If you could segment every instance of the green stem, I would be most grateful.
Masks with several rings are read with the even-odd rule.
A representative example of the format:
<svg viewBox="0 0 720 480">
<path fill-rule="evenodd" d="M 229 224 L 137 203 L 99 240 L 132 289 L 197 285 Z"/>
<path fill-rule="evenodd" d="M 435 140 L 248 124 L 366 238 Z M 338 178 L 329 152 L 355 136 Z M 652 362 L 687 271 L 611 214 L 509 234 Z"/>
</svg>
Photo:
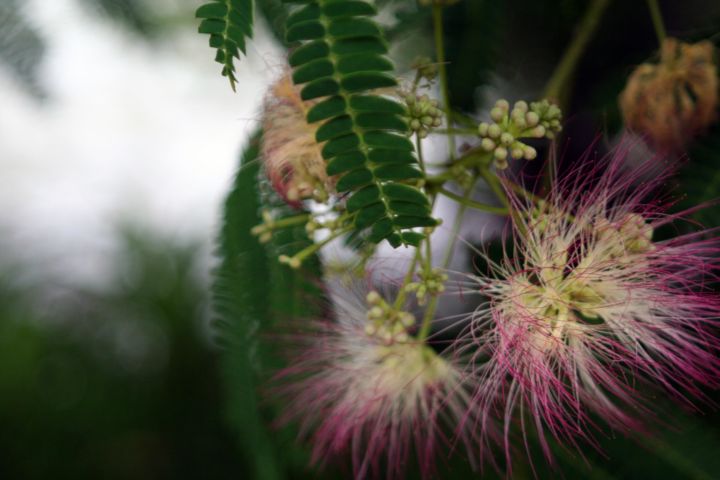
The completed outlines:
<svg viewBox="0 0 720 480">
<path fill-rule="evenodd" d="M 449 238 L 449 244 L 443 260 L 443 268 L 447 269 L 452 258 L 464 215 L 467 207 L 474 203 L 476 203 L 484 208 L 496 208 L 474 202 L 470 199 L 475 186 L 476 178 L 466 190 L 463 197 L 458 196 L 446 190 L 442 189 L 438 192 L 445 194 L 449 193 L 453 196 L 460 199 L 460 206 L 455 219 L 451 235 Z M 438 295 L 433 295 L 424 313 L 422 323 L 419 331 L 417 335 L 417 340 L 421 342 L 425 341 L 431 330 L 432 320 L 434 316 L 439 299 Z M 503 213 L 507 214 L 507 210 Z"/>
<path fill-rule="evenodd" d="M 657 0 L 647 0 L 648 8 L 649 8 L 653 24 L 657 37 L 659 43 L 661 47 L 666 37 L 666 32 L 659 4 Z"/>
<path fill-rule="evenodd" d="M 433 176 L 429 176 L 425 178 L 425 183 L 428 185 L 441 186 L 445 183 L 454 179 L 454 176 L 448 171 L 444 172 L 444 173 Z"/>
<path fill-rule="evenodd" d="M 423 263 L 423 267 L 426 273 L 430 272 L 432 268 L 431 245 L 431 233 L 428 233 L 424 241 L 426 248 L 427 253 L 426 257 Z M 418 156 L 418 160 L 422 171 L 425 176 L 426 172 L 425 164 L 422 147 L 422 141 L 418 133 L 415 136 L 416 140 L 416 144 Z M 431 203 L 430 210 L 432 211 L 434 207 L 435 201 L 436 196 L 433 196 Z"/>
<path fill-rule="evenodd" d="M 561 104 L 561 96 L 567 95 L 566 89 L 570 80 L 573 75 L 582 55 L 598 27 L 601 19 L 611 0 L 592 0 L 583 18 L 577 28 L 576 34 L 548 82 L 545 91 L 545 97 L 555 101 Z"/>
<path fill-rule="evenodd" d="M 335 239 L 353 230 L 353 227 L 347 227 L 334 232 L 325 239 L 318 243 L 314 243 L 299 252 L 295 254 L 292 258 L 296 260 L 301 264 L 306 258 L 318 251 L 326 245 Z"/>
<path fill-rule="evenodd" d="M 418 342 L 424 342 L 427 338 L 429 334 L 431 329 L 432 319 L 436 310 L 439 298 L 437 295 L 433 295 L 425 311 L 419 332 L 418 331 L 417 338 Z"/>
<path fill-rule="evenodd" d="M 407 293 L 405 288 L 410 282 L 413 278 L 415 271 L 416 265 L 420 258 L 420 251 L 419 247 L 416 251 L 410 264 L 410 266 L 404 278 L 397 296 L 393 305 L 396 310 L 401 309 L 405 301 Z"/>
<path fill-rule="evenodd" d="M 423 155 L 422 144 L 422 140 L 418 134 L 416 134 L 415 137 L 416 148 L 418 156 L 418 162 L 422 172 L 423 172 L 424 176 L 426 176 L 426 168 L 424 159 Z"/>
<path fill-rule="evenodd" d="M 497 176 L 487 168 L 481 168 L 479 172 L 481 177 L 484 179 L 498 199 L 504 206 L 506 211 L 510 211 L 510 204 L 508 200 L 507 196 L 501 185 Z"/>
<path fill-rule="evenodd" d="M 501 201 L 514 220 L 516 226 L 520 233 L 524 233 L 524 229 L 521 212 L 515 209 L 513 209 L 503 188 L 497 176 L 487 168 L 480 168 L 480 174 L 485 181 L 486 181 L 500 201 Z M 527 195 L 533 195 L 518 186 L 516 187 L 519 188 Z"/>
<path fill-rule="evenodd" d="M 457 213 L 455 219 L 447 250 L 442 264 L 444 269 L 447 269 L 452 259 L 462 223 L 463 217 L 468 206 L 466 203 L 461 202 Z M 476 183 L 476 178 L 466 190 L 463 199 L 466 201 L 471 201 L 471 197 Z"/>
<path fill-rule="evenodd" d="M 305 223 L 310 219 L 311 215 L 307 214 L 303 214 L 301 215 L 294 216 L 283 218 L 278 220 L 274 220 L 269 224 L 273 228 L 283 228 L 300 224 Z"/>
<path fill-rule="evenodd" d="M 437 192 L 457 202 L 462 206 L 471 208 L 490 213 L 501 215 L 507 215 L 509 210 L 505 207 L 498 207 L 484 204 L 454 193 L 441 187 Z"/>
<path fill-rule="evenodd" d="M 440 81 L 440 86 L 444 107 L 447 127 L 451 129 L 452 121 L 452 113 L 450 101 L 444 46 L 444 38 L 442 12 L 443 6 L 434 3 L 432 14 L 433 20 L 434 38 L 436 54 L 438 64 Z M 449 154 L 450 161 L 454 160 L 455 150 L 455 139 L 453 134 L 449 134 L 448 138 Z"/>
</svg>

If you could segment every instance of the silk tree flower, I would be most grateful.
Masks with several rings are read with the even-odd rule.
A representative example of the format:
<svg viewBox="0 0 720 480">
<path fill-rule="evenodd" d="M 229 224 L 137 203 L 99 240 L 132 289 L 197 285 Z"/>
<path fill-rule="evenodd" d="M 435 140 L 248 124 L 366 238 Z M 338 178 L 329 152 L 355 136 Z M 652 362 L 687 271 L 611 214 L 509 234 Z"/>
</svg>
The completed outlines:
<svg viewBox="0 0 720 480">
<path fill-rule="evenodd" d="M 486 299 L 462 334 L 463 350 L 475 351 L 478 387 L 473 394 L 476 407 L 504 418 L 504 446 L 509 466 L 514 424 L 524 437 L 534 428 L 545 456 L 552 461 L 547 436 L 574 446 L 580 438 L 592 444 L 597 418 L 614 428 L 635 430 L 644 427 L 643 417 L 652 416 L 652 403 L 645 393 L 654 386 L 663 388 L 675 399 L 691 404 L 703 399 L 703 387 L 718 387 L 720 374 L 718 327 L 720 316 L 720 300 L 708 285 L 717 280 L 720 248 L 712 230 L 680 235 L 669 240 L 652 241 L 656 228 L 687 216 L 688 212 L 667 214 L 668 205 L 654 194 L 670 173 L 657 175 L 651 162 L 635 167 L 625 167 L 626 152 L 619 150 L 604 160 L 585 159 L 580 167 L 555 180 L 545 203 L 536 206 L 508 192 L 517 214 L 514 223 L 514 255 L 508 254 L 484 276 L 471 276 L 470 286 Z"/>
<path fill-rule="evenodd" d="M 291 205 L 298 206 L 301 200 L 315 198 L 322 201 L 326 199 L 333 189 L 334 182 L 326 173 L 324 160 L 321 154 L 321 146 L 315 140 L 316 125 L 308 124 L 306 120 L 307 111 L 315 102 L 302 101 L 298 87 L 294 86 L 289 74 L 283 76 L 272 86 L 264 104 L 262 119 L 263 135 L 261 156 L 268 177 L 277 193 Z"/>
<path fill-rule="evenodd" d="M 421 475 L 426 478 L 433 472 L 435 455 L 447 456 L 458 447 L 467 447 L 472 464 L 480 449 L 467 425 L 476 419 L 476 413 L 468 411 L 471 391 L 469 379 L 455 359 L 446 357 L 408 334 L 415 321 L 414 316 L 387 304 L 377 292 L 369 292 L 365 303 L 360 295 L 344 291 L 334 300 L 335 321 L 319 322 L 293 337 L 294 354 L 288 368 L 278 374 L 275 392 L 289 403 L 279 423 L 299 422 L 302 437 L 312 440 L 312 462 L 322 464 L 334 458 L 351 458 L 354 478 L 401 478 L 411 455 L 416 457 Z"/>
<path fill-rule="evenodd" d="M 695 136 L 705 131 L 717 118 L 719 80 L 715 58 L 716 53 L 713 44 L 707 40 L 694 44 L 685 43 L 673 38 L 667 38 L 663 41 L 658 64 L 645 63 L 637 67 L 631 75 L 619 99 L 620 108 L 627 127 L 644 135 L 655 148 L 667 151 L 680 151 Z"/>
</svg>

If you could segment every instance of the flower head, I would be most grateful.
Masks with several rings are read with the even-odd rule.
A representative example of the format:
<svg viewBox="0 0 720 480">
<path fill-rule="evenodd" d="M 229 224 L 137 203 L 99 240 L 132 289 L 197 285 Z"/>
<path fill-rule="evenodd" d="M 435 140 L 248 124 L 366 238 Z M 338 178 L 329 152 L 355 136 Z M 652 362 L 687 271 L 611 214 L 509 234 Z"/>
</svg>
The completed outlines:
<svg viewBox="0 0 720 480">
<path fill-rule="evenodd" d="M 336 321 L 322 324 L 299 336 L 301 351 L 288 368 L 279 374 L 280 392 L 291 401 L 283 421 L 299 420 L 302 433 L 311 435 L 313 443 L 313 460 L 322 462 L 336 455 L 351 454 L 355 478 L 395 478 L 401 476 L 413 448 L 423 475 L 429 474 L 433 467 L 433 457 L 441 450 L 452 450 L 456 442 L 466 445 L 472 457 L 475 453 L 469 427 L 476 415 L 468 411 L 470 396 L 467 378 L 452 359 L 446 358 L 427 345 L 410 336 L 407 331 L 414 323 L 414 316 L 389 305 L 375 292 L 369 292 L 364 306 L 361 299 L 338 297 L 335 307 Z"/>
<path fill-rule="evenodd" d="M 524 434 L 528 416 L 538 433 L 545 455 L 551 458 L 544 434 L 572 443 L 579 437 L 591 440 L 592 418 L 600 417 L 614 427 L 639 428 L 638 413 L 649 411 L 642 392 L 649 383 L 661 386 L 678 399 L 702 398 L 701 386 L 718 386 L 720 378 L 720 340 L 714 332 L 720 320 L 720 299 L 708 287 L 708 282 L 716 280 L 718 241 L 702 232 L 682 235 L 670 240 L 652 241 L 655 228 L 683 216 L 665 214 L 667 205 L 647 200 L 664 179 L 662 175 L 646 180 L 650 165 L 624 169 L 624 152 L 618 151 L 609 159 L 571 171 L 564 181 L 556 180 L 545 204 L 535 207 L 513 196 L 513 203 L 520 214 L 516 220 L 514 256 L 493 267 L 496 275 L 474 277 L 476 289 L 490 300 L 477 311 L 464 339 L 477 348 L 479 386 L 474 398 L 482 408 L 499 410 L 505 419 L 505 449 L 509 456 L 511 426 L 519 410 Z"/>
<path fill-rule="evenodd" d="M 275 190 L 290 204 L 298 205 L 300 201 L 309 198 L 326 199 L 333 187 L 333 181 L 328 176 L 325 169 L 326 164 L 321 155 L 321 146 L 316 142 L 315 135 L 318 126 L 308 124 L 306 117 L 307 110 L 314 104 L 302 100 L 298 88 L 293 85 L 290 75 L 285 75 L 272 86 L 264 105 L 262 124 L 263 128 L 262 157 L 267 174 Z"/>
<path fill-rule="evenodd" d="M 680 150 L 692 137 L 706 129 L 715 120 L 718 103 L 718 81 L 717 66 L 714 59 L 714 48 L 711 42 L 705 41 L 694 44 L 683 43 L 673 38 L 668 38 L 663 42 L 659 64 L 646 63 L 641 65 L 632 73 L 624 90 L 620 96 L 620 105 L 627 127 L 646 135 L 655 147 L 661 150 Z"/>
</svg>

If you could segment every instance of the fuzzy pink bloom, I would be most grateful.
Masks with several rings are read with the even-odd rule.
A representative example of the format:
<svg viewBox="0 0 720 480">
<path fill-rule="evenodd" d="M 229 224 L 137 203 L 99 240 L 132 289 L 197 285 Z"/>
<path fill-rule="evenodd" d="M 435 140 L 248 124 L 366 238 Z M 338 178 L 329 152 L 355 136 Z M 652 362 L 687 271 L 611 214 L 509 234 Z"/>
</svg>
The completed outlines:
<svg viewBox="0 0 720 480">
<path fill-rule="evenodd" d="M 333 190 L 335 181 L 326 174 L 326 164 L 321 154 L 321 145 L 316 142 L 315 135 L 318 127 L 307 123 L 306 116 L 307 112 L 316 102 L 312 101 L 308 102 L 301 99 L 299 88 L 292 83 L 291 77 L 287 73 L 273 84 L 264 102 L 262 120 L 263 133 L 262 142 L 262 158 L 267 176 L 276 192 L 290 205 L 299 207 L 302 200 L 310 198 L 325 199 Z"/>
<path fill-rule="evenodd" d="M 578 438 L 591 441 L 595 415 L 617 429 L 638 429 L 641 418 L 651 413 L 649 399 L 642 394 L 650 384 L 660 386 L 681 401 L 703 400 L 702 387 L 718 387 L 720 377 L 719 340 L 720 299 L 708 286 L 716 277 L 720 250 L 711 230 L 681 235 L 669 240 L 652 242 L 653 230 L 687 214 L 667 215 L 667 204 L 649 200 L 670 173 L 658 174 L 651 163 L 625 168 L 626 151 L 618 149 L 606 159 L 585 158 L 576 169 L 555 180 L 545 204 L 537 207 L 507 192 L 519 214 L 514 222 L 514 255 L 507 254 L 500 265 L 491 264 L 492 276 L 472 276 L 471 287 L 489 300 L 473 314 L 472 322 L 463 333 L 464 349 L 475 351 L 479 386 L 473 397 L 479 409 L 492 411 L 504 418 L 505 432 L 504 448 L 510 466 L 511 426 L 517 423 L 523 437 L 531 427 L 537 432 L 545 457 L 552 460 L 547 436 L 574 446 Z"/>
<path fill-rule="evenodd" d="M 436 455 L 448 456 L 457 446 L 465 446 L 474 456 L 478 448 L 463 420 L 476 417 L 468 410 L 473 388 L 468 384 L 469 379 L 453 361 L 407 335 L 403 328 L 377 329 L 377 322 L 369 321 L 368 308 L 357 294 L 344 293 L 335 299 L 335 321 L 317 322 L 306 331 L 293 336 L 299 349 L 290 366 L 277 376 L 279 395 L 290 401 L 280 423 L 295 421 L 300 424 L 301 436 L 310 438 L 313 445 L 313 463 L 324 463 L 332 458 L 351 456 L 354 478 L 402 478 L 411 456 L 416 457 L 421 475 L 425 478 L 433 472 Z"/>
</svg>

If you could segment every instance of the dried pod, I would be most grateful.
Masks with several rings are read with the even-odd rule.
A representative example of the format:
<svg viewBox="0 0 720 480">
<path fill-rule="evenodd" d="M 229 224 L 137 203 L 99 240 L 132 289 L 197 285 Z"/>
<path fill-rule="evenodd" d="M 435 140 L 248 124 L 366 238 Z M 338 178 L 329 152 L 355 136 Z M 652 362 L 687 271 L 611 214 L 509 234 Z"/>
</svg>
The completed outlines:
<svg viewBox="0 0 720 480">
<path fill-rule="evenodd" d="M 308 124 L 306 120 L 306 112 L 314 103 L 301 100 L 299 89 L 293 84 L 289 75 L 285 75 L 272 86 L 264 104 L 262 120 L 263 132 L 262 157 L 267 175 L 276 191 L 291 205 L 296 206 L 304 199 L 314 198 L 324 201 L 333 189 L 334 181 L 326 174 L 326 164 L 321 154 L 321 145 L 316 142 L 315 135 L 318 126 Z"/>
<path fill-rule="evenodd" d="M 624 90 L 620 96 L 620 107 L 627 127 L 645 136 L 656 149 L 664 151 L 679 151 L 696 135 L 703 132 L 715 120 L 718 101 L 718 77 L 713 45 L 707 40 L 694 44 L 683 43 L 673 38 L 667 38 L 662 45 L 660 63 L 656 64 L 642 64 L 632 73 Z"/>
</svg>

